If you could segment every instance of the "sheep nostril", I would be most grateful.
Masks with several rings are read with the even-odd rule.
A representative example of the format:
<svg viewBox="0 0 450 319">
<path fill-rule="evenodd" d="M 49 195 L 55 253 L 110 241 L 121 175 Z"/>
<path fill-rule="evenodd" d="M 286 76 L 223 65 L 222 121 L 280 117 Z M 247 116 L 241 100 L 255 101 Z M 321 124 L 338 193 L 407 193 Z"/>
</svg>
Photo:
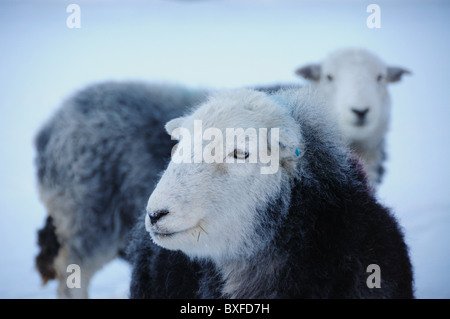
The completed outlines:
<svg viewBox="0 0 450 319">
<path fill-rule="evenodd" d="M 368 107 L 363 109 L 351 108 L 352 112 L 353 112 L 357 115 L 359 119 L 364 119 L 369 111 L 371 109 L 369 108 Z"/>
<path fill-rule="evenodd" d="M 156 224 L 156 222 L 164 216 L 170 213 L 166 210 L 157 210 L 157 211 L 150 213 L 149 214 L 150 222 L 152 225 Z"/>
</svg>

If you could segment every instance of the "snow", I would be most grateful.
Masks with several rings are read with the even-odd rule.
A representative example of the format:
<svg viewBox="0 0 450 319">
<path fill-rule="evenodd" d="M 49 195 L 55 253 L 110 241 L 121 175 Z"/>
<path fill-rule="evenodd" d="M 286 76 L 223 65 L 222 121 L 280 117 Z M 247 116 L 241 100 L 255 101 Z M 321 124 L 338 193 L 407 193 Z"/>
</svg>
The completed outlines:
<svg viewBox="0 0 450 319">
<path fill-rule="evenodd" d="M 450 1 L 376 1 L 381 9 L 381 29 L 368 29 L 366 7 L 373 1 L 282 1 L 278 0 L 128 1 L 35 1 L 7 0 L 0 3 L 0 147 L 2 154 L 0 163 L 0 298 L 56 298 L 56 283 L 52 282 L 43 288 L 34 265 L 34 257 L 37 253 L 36 232 L 43 224 L 46 212 L 38 196 L 33 161 L 34 157 L 33 138 L 39 128 L 68 94 L 93 82 L 113 79 L 120 80 L 169 81 L 196 87 L 224 88 L 276 83 L 301 82 L 293 73 L 295 68 L 306 63 L 318 61 L 335 48 L 350 46 L 361 46 L 373 51 L 390 63 L 408 68 L 414 73 L 390 88 L 393 101 L 392 125 L 388 138 L 387 176 L 379 191 L 380 201 L 392 208 L 404 229 L 415 271 L 416 294 L 418 298 L 450 298 L 450 170 L 447 166 L 450 153 L 449 100 L 450 48 L 449 35 Z M 94 298 L 127 298 L 130 270 L 127 262 L 116 260 L 103 268 L 93 279 L 89 295 Z M 75 2 L 81 7 L 81 29 L 70 29 L 66 26 L 67 6 Z"/>
</svg>

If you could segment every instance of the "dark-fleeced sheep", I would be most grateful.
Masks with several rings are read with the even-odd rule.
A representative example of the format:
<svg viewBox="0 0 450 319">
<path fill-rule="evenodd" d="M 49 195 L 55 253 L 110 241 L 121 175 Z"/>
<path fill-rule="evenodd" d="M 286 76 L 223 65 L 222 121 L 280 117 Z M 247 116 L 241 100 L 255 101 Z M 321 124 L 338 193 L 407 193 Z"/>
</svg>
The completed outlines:
<svg viewBox="0 0 450 319">
<path fill-rule="evenodd" d="M 133 238 L 128 248 L 128 254 L 133 267 L 130 294 L 131 298 L 413 298 L 413 275 L 407 247 L 397 221 L 389 210 L 376 201 L 359 160 L 352 156 L 339 138 L 326 109 L 317 103 L 313 92 L 305 89 L 280 91 L 272 95 L 243 89 L 220 92 L 212 96 L 186 116 L 172 120 L 166 124 L 167 133 L 180 140 L 168 166 L 148 200 L 147 210 L 132 233 Z M 369 277 L 374 266 L 381 271 L 375 287 L 369 284 Z M 228 139 L 228 129 L 233 130 L 232 141 Z"/>
</svg>

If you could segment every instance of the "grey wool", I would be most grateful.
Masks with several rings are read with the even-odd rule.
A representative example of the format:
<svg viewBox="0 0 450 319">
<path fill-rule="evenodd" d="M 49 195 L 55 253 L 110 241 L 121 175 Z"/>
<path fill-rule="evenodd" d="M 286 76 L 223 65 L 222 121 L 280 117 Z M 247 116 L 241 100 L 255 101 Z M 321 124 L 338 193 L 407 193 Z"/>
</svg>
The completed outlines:
<svg viewBox="0 0 450 319">
<path fill-rule="evenodd" d="M 58 111 L 41 129 L 35 138 L 37 175 L 40 195 L 49 215 L 45 226 L 38 234 L 38 243 L 41 249 L 36 259 L 36 265 L 41 274 L 44 283 L 51 279 L 59 280 L 58 296 L 68 298 L 88 297 L 89 281 L 95 272 L 118 255 L 122 255 L 128 241 L 129 232 L 136 219 L 145 209 L 145 205 L 159 175 L 166 165 L 174 144 L 164 130 L 164 123 L 182 113 L 206 97 L 203 90 L 193 90 L 174 85 L 160 84 L 149 85 L 136 82 L 108 82 L 90 86 L 76 93 L 64 102 Z M 83 271 L 81 289 L 68 289 L 66 283 L 68 274 L 66 270 L 68 264 L 78 264 Z"/>
</svg>

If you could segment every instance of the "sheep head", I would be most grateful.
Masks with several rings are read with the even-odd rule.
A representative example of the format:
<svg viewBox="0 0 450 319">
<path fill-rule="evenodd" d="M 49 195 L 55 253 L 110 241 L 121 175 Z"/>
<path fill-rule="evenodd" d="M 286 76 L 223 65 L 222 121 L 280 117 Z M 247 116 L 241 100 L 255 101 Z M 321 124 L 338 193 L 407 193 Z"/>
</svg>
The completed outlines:
<svg viewBox="0 0 450 319">
<path fill-rule="evenodd" d="M 268 223 L 267 218 L 260 215 L 272 203 L 278 199 L 296 170 L 296 165 L 302 156 L 300 130 L 287 109 L 280 106 L 264 93 L 243 89 L 222 92 L 214 95 L 190 114 L 184 117 L 172 120 L 166 124 L 166 129 L 173 139 L 180 140 L 172 152 L 171 161 L 148 201 L 146 220 L 146 228 L 155 243 L 167 249 L 180 250 L 192 257 L 205 257 L 214 259 L 229 258 L 250 254 L 261 247 L 272 235 L 270 230 L 260 231 L 261 223 Z"/>
<path fill-rule="evenodd" d="M 335 112 L 341 129 L 346 139 L 352 142 L 379 143 L 376 137 L 381 137 L 388 129 L 390 114 L 390 97 L 387 88 L 387 84 L 400 81 L 404 74 L 410 74 L 409 70 L 399 67 L 389 67 L 375 55 L 363 49 L 343 49 L 332 53 L 320 64 L 312 64 L 306 65 L 296 70 L 296 74 L 317 84 L 319 91 L 323 94 L 329 105 Z"/>
</svg>

